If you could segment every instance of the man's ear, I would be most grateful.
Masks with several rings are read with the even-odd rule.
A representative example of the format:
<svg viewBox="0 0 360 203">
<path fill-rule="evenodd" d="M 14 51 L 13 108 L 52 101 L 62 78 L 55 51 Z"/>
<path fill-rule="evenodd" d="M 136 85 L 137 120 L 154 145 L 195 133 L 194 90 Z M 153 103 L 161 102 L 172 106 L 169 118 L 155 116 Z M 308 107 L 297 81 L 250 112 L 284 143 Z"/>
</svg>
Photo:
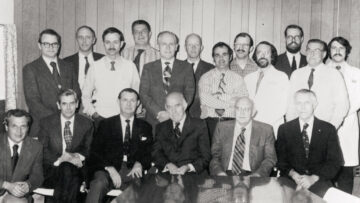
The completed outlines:
<svg viewBox="0 0 360 203">
<path fill-rule="evenodd" d="M 58 102 L 56 102 L 57 106 L 58 109 L 61 110 L 60 105 L 60 103 Z"/>
</svg>

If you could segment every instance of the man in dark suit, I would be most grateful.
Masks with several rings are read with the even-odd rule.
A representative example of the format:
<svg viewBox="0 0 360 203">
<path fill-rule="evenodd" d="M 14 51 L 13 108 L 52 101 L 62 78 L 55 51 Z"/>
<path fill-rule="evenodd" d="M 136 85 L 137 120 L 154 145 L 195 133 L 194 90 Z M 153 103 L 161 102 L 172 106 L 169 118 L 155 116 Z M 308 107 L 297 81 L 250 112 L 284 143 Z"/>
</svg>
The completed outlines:
<svg viewBox="0 0 360 203">
<path fill-rule="evenodd" d="M 286 49 L 287 51 L 279 55 L 275 66 L 278 70 L 282 71 L 288 75 L 289 79 L 293 71 L 294 71 L 307 65 L 306 56 L 300 53 L 302 43 L 303 43 L 304 39 L 304 35 L 303 30 L 300 26 L 292 24 L 287 26 L 284 33 L 285 37 L 286 45 Z"/>
<path fill-rule="evenodd" d="M 61 113 L 56 113 L 45 118 L 40 121 L 40 131 L 38 136 L 44 147 L 44 172 L 45 180 L 43 186 L 49 188 L 54 188 L 54 194 L 53 198 L 47 198 L 47 202 L 51 202 L 54 200 L 56 202 L 78 202 L 78 197 L 81 183 L 84 179 L 83 174 L 83 161 L 88 158 L 93 131 L 93 124 L 91 120 L 75 112 L 78 105 L 78 99 L 76 94 L 73 90 L 70 89 L 64 90 L 59 94 L 57 105 Z"/>
<path fill-rule="evenodd" d="M 90 203 L 101 202 L 109 190 L 116 188 L 125 189 L 131 180 L 141 178 L 144 171 L 151 167 L 151 162 L 152 128 L 148 123 L 140 119 L 134 117 L 136 109 L 139 104 L 139 95 L 134 89 L 128 88 L 124 88 L 118 96 L 120 109 L 120 114 L 101 121 L 97 132 L 92 143 L 89 166 L 91 176 L 93 173 L 93 179 L 90 184 L 90 190 L 87 196 L 86 202 Z"/>
<path fill-rule="evenodd" d="M 58 111 L 56 103 L 57 103 L 57 96 L 61 89 L 72 89 L 77 93 L 80 98 L 81 94 L 79 85 L 72 65 L 58 58 L 59 50 L 61 46 L 61 36 L 52 29 L 46 29 L 39 34 L 38 46 L 41 52 L 41 57 L 23 67 L 23 82 L 25 98 L 26 103 L 33 118 L 33 123 L 31 127 L 30 134 L 33 137 L 37 135 L 39 128 L 39 120 Z"/>
<path fill-rule="evenodd" d="M 210 149 L 209 137 L 205 121 L 197 118 L 193 118 L 186 114 L 185 112 L 187 104 L 183 95 L 178 92 L 174 92 L 167 95 L 165 108 L 169 115 L 170 119 L 161 123 L 156 126 L 155 143 L 153 147 L 152 156 L 156 167 L 163 172 L 168 172 L 171 174 L 178 174 L 193 173 L 200 174 L 207 170 L 211 158 Z"/>
<path fill-rule="evenodd" d="M 157 40 L 159 47 L 161 59 L 147 64 L 145 64 L 141 77 L 140 88 L 140 95 L 142 104 L 145 106 L 146 112 L 145 120 L 149 122 L 153 127 L 158 123 L 169 119 L 169 115 L 167 111 L 165 111 L 165 99 L 166 95 L 174 91 L 183 93 L 188 104 L 191 104 L 193 100 L 195 92 L 195 85 L 194 74 L 191 65 L 183 61 L 175 59 L 175 54 L 178 48 L 178 37 L 173 33 L 168 31 L 164 31 L 158 34 Z"/>
<path fill-rule="evenodd" d="M 95 61 L 99 59 L 105 55 L 99 53 L 93 52 L 93 47 L 96 43 L 97 40 L 95 32 L 92 28 L 86 25 L 83 25 L 78 28 L 76 32 L 76 38 L 79 49 L 78 53 L 76 53 L 65 58 L 63 59 L 66 61 L 72 63 L 80 86 L 80 88 L 82 88 L 85 78 L 87 72 L 89 68 L 93 63 Z"/>
<path fill-rule="evenodd" d="M 222 122 L 217 125 L 214 136 L 211 150 L 212 154 L 212 159 L 210 163 L 210 174 L 215 175 L 249 175 L 259 177 L 265 177 L 269 176 L 273 166 L 275 166 L 277 160 L 275 150 L 275 139 L 272 126 L 252 119 L 255 113 L 253 101 L 247 97 L 240 97 L 235 104 L 235 108 L 236 120 Z"/>
<path fill-rule="evenodd" d="M 41 144 L 27 135 L 31 118 L 29 114 L 23 110 L 14 109 L 7 112 L 6 113 L 4 121 L 6 133 L 0 135 L 0 202 L 7 202 L 11 203 L 28 202 L 29 194 L 31 192 L 42 184 L 43 178 L 43 170 L 42 165 L 43 153 Z"/>
<path fill-rule="evenodd" d="M 280 171 L 280 175 L 293 179 L 297 185 L 310 190 L 316 193 L 317 190 L 323 190 L 320 185 L 332 186 L 331 181 L 337 174 L 343 161 L 336 130 L 334 126 L 324 121 L 318 119 L 313 115 L 317 104 L 315 93 L 310 90 L 302 89 L 295 93 L 295 102 L 299 117 L 280 126 L 278 133 L 278 138 L 276 142 L 276 150 L 278 158 L 277 165 Z M 319 194 L 323 194 L 324 191 Z"/>
<path fill-rule="evenodd" d="M 198 89 L 197 85 L 202 75 L 213 68 L 214 68 L 214 65 L 202 60 L 200 55 L 203 49 L 202 40 L 200 36 L 197 34 L 193 33 L 188 35 L 187 36 L 185 40 L 185 48 L 187 53 L 187 57 L 186 61 L 192 66 L 195 76 L 195 93 L 193 102 L 190 104 L 189 111 L 190 116 L 194 117 L 195 118 L 200 118 L 201 112 L 200 105 L 200 101 Z"/>
</svg>

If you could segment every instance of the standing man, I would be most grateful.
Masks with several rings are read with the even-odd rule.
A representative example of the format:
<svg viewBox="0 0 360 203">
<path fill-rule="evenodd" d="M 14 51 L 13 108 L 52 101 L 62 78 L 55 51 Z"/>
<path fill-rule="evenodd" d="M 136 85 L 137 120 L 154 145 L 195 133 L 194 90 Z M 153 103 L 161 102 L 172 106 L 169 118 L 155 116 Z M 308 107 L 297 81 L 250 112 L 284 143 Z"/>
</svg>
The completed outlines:
<svg viewBox="0 0 360 203">
<path fill-rule="evenodd" d="M 306 57 L 302 54 L 300 52 L 302 44 L 304 40 L 304 35 L 303 30 L 300 26 L 292 24 L 287 26 L 284 32 L 286 45 L 286 52 L 283 53 L 279 55 L 278 60 L 275 66 L 278 70 L 282 71 L 288 75 L 289 79 L 292 73 L 292 72 L 307 65 Z"/>
<path fill-rule="evenodd" d="M 191 104 L 193 100 L 195 92 L 195 83 L 193 69 L 189 63 L 175 59 L 175 54 L 178 48 L 178 39 L 176 35 L 169 31 L 163 31 L 158 34 L 157 40 L 160 51 L 160 59 L 145 65 L 144 68 L 141 79 L 140 88 L 140 94 L 141 100 L 147 111 L 145 119 L 147 121 L 154 127 L 158 123 L 169 119 L 169 115 L 167 111 L 165 111 L 165 101 L 166 95 L 174 91 L 183 93 L 188 104 Z"/>
<path fill-rule="evenodd" d="M 230 70 L 234 71 L 244 78 L 247 74 L 254 72 L 258 70 L 258 68 L 256 64 L 249 56 L 251 52 L 252 52 L 254 47 L 253 48 L 254 43 L 252 37 L 247 33 L 243 32 L 236 35 L 236 36 L 234 40 L 234 45 L 235 59 L 231 62 L 230 66 Z"/>
<path fill-rule="evenodd" d="M 60 113 L 56 113 L 41 120 L 40 125 L 39 139 L 44 147 L 44 172 L 45 180 L 43 186 L 49 188 L 54 188 L 54 193 L 53 197 L 47 197 L 48 201 L 63 202 L 78 202 L 79 193 L 81 184 L 84 179 L 83 175 L 85 172 L 83 166 L 84 161 L 88 158 L 94 128 L 91 120 L 79 114 L 75 113 L 79 102 L 76 94 L 73 90 L 69 89 L 61 92 L 58 97 L 58 103 L 57 103 Z"/>
<path fill-rule="evenodd" d="M 121 31 L 114 27 L 108 27 L 103 33 L 102 37 L 106 54 L 106 55 L 99 60 L 94 62 L 93 66 L 91 66 L 86 77 L 83 89 L 83 95 L 82 100 L 84 107 L 84 113 L 92 117 L 95 121 L 95 127 L 97 127 L 100 120 L 113 116 L 119 113 L 119 107 L 117 103 L 117 96 L 119 92 L 126 88 L 131 88 L 138 90 L 140 81 L 138 72 L 134 63 L 124 58 L 120 55 L 120 51 L 124 44 L 124 37 Z"/>
<path fill-rule="evenodd" d="M 144 170 L 150 169 L 151 161 L 151 150 L 153 137 L 151 125 L 144 121 L 135 117 L 135 111 L 137 106 L 140 102 L 138 93 L 134 89 L 126 88 L 119 93 L 118 100 L 120 110 L 120 114 L 106 119 L 102 121 L 92 143 L 89 166 L 90 166 L 90 173 L 93 178 L 90 184 L 90 189 L 86 199 L 86 203 L 101 203 L 107 192 L 114 188 L 125 189 L 133 179 L 138 179 L 142 177 Z"/>
<path fill-rule="evenodd" d="M 97 60 L 98 60 L 105 55 L 99 53 L 93 52 L 93 47 L 96 43 L 97 39 L 95 33 L 95 31 L 90 27 L 86 25 L 82 25 L 84 26 L 79 27 L 76 32 L 76 39 L 78 46 L 79 49 L 78 53 L 76 53 L 72 55 L 65 58 L 64 59 L 64 60 L 73 64 L 78 80 L 81 90 L 83 86 L 85 79 L 87 73 L 91 65 Z"/>
<path fill-rule="evenodd" d="M 357 112 L 360 107 L 360 72 L 359 68 L 354 67 L 347 63 L 346 61 L 350 53 L 352 48 L 348 40 L 342 37 L 334 37 L 329 43 L 329 56 L 331 60 L 328 66 L 339 71 L 343 77 L 345 82 L 349 98 L 350 106 L 349 111 L 343 122 L 342 126 L 338 130 L 339 139 L 344 159 L 344 165 L 341 169 L 337 180 L 339 189 L 340 189 L 351 194 L 353 190 L 353 184 L 354 176 L 353 174 L 354 168 L 358 168 L 359 162 L 359 126 Z"/>
<path fill-rule="evenodd" d="M 253 59 L 260 68 L 258 71 L 248 74 L 245 78 L 245 82 L 248 89 L 249 95 L 254 101 L 257 112 L 255 116 L 256 120 L 272 125 L 276 136 L 278 127 L 284 122 L 284 116 L 286 113 L 288 102 L 289 81 L 287 75 L 280 71 L 274 68 L 277 58 L 277 52 L 275 47 L 270 43 L 262 40 L 256 47 L 253 55 Z"/>
<path fill-rule="evenodd" d="M 202 76 L 199 82 L 199 92 L 201 104 L 201 118 L 206 120 L 209 130 L 210 138 L 210 142 L 216 125 L 219 121 L 232 120 L 235 118 L 235 110 L 234 108 L 236 97 L 248 96 L 248 92 L 244 81 L 242 77 L 229 69 L 230 63 L 233 57 L 233 53 L 229 45 L 219 41 L 212 49 L 212 55 L 215 64 L 215 68 L 209 71 Z"/>
<path fill-rule="evenodd" d="M 326 57 L 327 51 L 327 47 L 326 43 L 318 39 L 312 39 L 308 41 L 307 48 L 307 54 L 306 58 L 308 63 L 306 67 L 294 71 L 290 79 L 289 106 L 287 111 L 286 118 L 289 121 L 294 119 L 299 116 L 297 113 L 293 95 L 300 89 L 307 89 L 311 90 L 317 95 L 318 105 L 315 111 L 315 115 L 320 119 L 331 123 L 337 129 L 339 128 L 347 114 L 349 109 L 349 101 L 346 86 L 343 78 L 341 74 L 338 70 L 329 68 L 323 63 L 323 59 Z"/>
<path fill-rule="evenodd" d="M 28 194 L 41 185 L 43 180 L 43 170 L 42 166 L 43 152 L 41 144 L 37 141 L 28 136 L 28 131 L 31 120 L 30 114 L 29 114 L 23 110 L 18 109 L 14 109 L 6 112 L 4 123 L 6 132 L 0 135 L 0 202 L 9 203 L 24 203 L 30 202 L 31 196 Z"/>
<path fill-rule="evenodd" d="M 38 41 L 38 46 L 41 52 L 41 57 L 23 67 L 23 81 L 25 100 L 33 119 L 33 123 L 31 127 L 30 134 L 32 137 L 36 136 L 39 130 L 39 120 L 52 114 L 58 111 L 57 104 L 57 94 L 63 89 L 73 89 L 79 96 L 81 93 L 76 75 L 72 64 L 66 62 L 58 58 L 59 51 L 61 47 L 61 38 L 58 33 L 51 29 L 46 29 L 40 33 Z"/>
<path fill-rule="evenodd" d="M 187 36 L 185 40 L 185 48 L 187 53 L 187 57 L 186 61 L 190 64 L 191 64 L 195 75 L 195 95 L 193 103 L 190 105 L 189 112 L 190 116 L 197 118 L 200 118 L 201 112 L 200 105 L 200 101 L 198 87 L 198 83 L 202 75 L 213 68 L 215 66 L 211 64 L 206 62 L 201 59 L 201 53 L 203 49 L 202 40 L 200 36 L 197 34 L 193 33 L 188 35 Z"/>
</svg>

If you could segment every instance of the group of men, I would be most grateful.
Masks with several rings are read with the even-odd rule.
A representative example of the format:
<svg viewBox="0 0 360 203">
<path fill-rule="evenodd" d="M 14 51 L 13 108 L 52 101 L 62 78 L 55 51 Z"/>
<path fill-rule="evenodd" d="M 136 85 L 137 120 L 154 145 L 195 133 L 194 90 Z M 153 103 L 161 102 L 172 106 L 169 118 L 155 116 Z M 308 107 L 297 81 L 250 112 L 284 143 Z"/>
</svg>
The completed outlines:
<svg viewBox="0 0 360 203">
<path fill-rule="evenodd" d="M 278 56 L 276 48 L 269 42 L 263 41 L 255 46 L 252 37 L 247 33 L 240 33 L 235 37 L 233 49 L 225 42 L 217 42 L 212 49 L 213 65 L 202 60 L 200 56 L 203 49 L 202 38 L 193 32 L 185 38 L 185 48 L 188 58 L 182 61 L 175 58 L 180 45 L 178 37 L 170 31 L 160 32 L 157 37 L 158 50 L 152 47 L 149 42 L 152 34 L 150 25 L 145 20 L 137 20 L 131 25 L 135 46 L 124 48 L 125 40 L 121 31 L 113 27 L 108 28 L 102 33 L 105 55 L 93 52 L 93 47 L 97 41 L 94 29 L 85 25 L 77 29 L 76 36 L 79 52 L 62 60 L 58 57 L 61 46 L 61 37 L 54 30 L 46 29 L 40 33 L 38 43 L 41 55 L 38 59 L 26 65 L 23 70 L 24 93 L 30 114 L 22 110 L 10 110 L 6 115 L 5 122 L 6 134 L 1 139 L 0 174 L 0 193 L 5 201 L 27 201 L 29 192 L 38 186 L 54 188 L 54 196 L 45 200 L 49 202 L 77 202 L 80 185 L 84 183 L 89 189 L 85 202 L 102 202 L 107 192 L 113 188 L 125 189 L 131 181 L 138 181 L 153 164 L 158 171 L 173 174 L 184 174 L 239 175 L 257 177 L 268 177 L 275 166 L 280 170 L 280 175 L 293 179 L 298 186 L 315 191 L 321 186 L 331 186 L 334 180 L 341 189 L 351 194 L 354 172 L 359 164 L 358 148 L 359 134 L 357 111 L 360 107 L 360 70 L 345 62 L 351 50 L 349 42 L 342 37 L 335 37 L 328 44 L 318 39 L 310 39 L 306 46 L 306 56 L 300 53 L 304 37 L 302 28 L 296 25 L 289 25 L 285 30 L 286 52 Z M 328 55 L 331 62 L 323 64 Z"/>
</svg>

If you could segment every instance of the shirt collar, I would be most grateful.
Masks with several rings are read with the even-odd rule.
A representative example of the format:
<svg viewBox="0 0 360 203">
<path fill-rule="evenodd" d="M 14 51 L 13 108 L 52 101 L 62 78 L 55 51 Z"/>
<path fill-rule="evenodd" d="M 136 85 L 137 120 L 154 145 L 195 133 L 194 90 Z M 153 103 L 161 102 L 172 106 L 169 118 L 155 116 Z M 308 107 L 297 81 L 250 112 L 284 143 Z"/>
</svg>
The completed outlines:
<svg viewBox="0 0 360 203">
<path fill-rule="evenodd" d="M 18 148 L 18 152 L 20 152 L 21 147 L 22 149 L 23 140 L 19 143 L 17 143 L 13 142 L 8 136 L 9 147 L 10 145 L 11 151 L 13 147 L 16 143 L 19 147 Z"/>
<path fill-rule="evenodd" d="M 252 120 L 250 120 L 250 122 L 245 126 L 244 127 L 246 129 L 247 131 L 252 128 Z M 244 128 L 242 127 L 244 126 L 242 126 L 237 122 L 236 121 L 236 125 L 239 129 Z"/>
<path fill-rule="evenodd" d="M 314 120 L 314 116 L 310 116 L 312 117 L 307 121 L 309 122 L 305 122 L 299 118 L 300 127 L 301 131 L 305 123 L 306 123 L 310 126 L 307 128 L 308 130 L 311 125 L 311 129 L 312 128 Z"/>
<path fill-rule="evenodd" d="M 169 62 L 170 64 L 169 65 L 171 69 L 172 69 L 175 59 L 174 57 L 173 59 L 169 60 L 161 59 L 161 63 L 163 68 L 167 66 L 166 65 L 165 62 Z"/>
<path fill-rule="evenodd" d="M 67 119 L 60 113 L 60 120 L 61 118 L 62 127 L 65 126 L 65 122 L 68 121 L 72 122 L 69 124 L 71 125 L 75 124 L 74 123 L 75 114 L 74 116 L 71 117 L 73 118 Z"/>
<path fill-rule="evenodd" d="M 293 58 L 293 56 L 298 57 L 302 56 L 300 55 L 300 51 L 294 54 L 287 51 L 286 50 L 286 54 L 288 58 Z"/>
<path fill-rule="evenodd" d="M 87 55 L 88 59 L 89 61 L 92 57 L 93 59 L 93 52 L 91 52 Z M 78 52 L 79 58 L 80 58 L 84 59 L 85 55 L 80 52 Z"/>
<path fill-rule="evenodd" d="M 50 66 L 51 61 L 52 62 L 56 62 L 54 63 L 58 64 L 57 58 L 53 59 L 47 58 L 49 57 L 42 56 L 43 59 L 48 66 Z"/>
<path fill-rule="evenodd" d="M 120 114 L 120 119 L 122 123 L 126 123 L 127 118 L 126 118 Z M 131 120 L 130 121 L 130 124 L 132 124 L 134 119 L 134 116 L 131 117 L 127 119 Z"/>
<path fill-rule="evenodd" d="M 186 118 L 186 113 L 183 118 L 182 119 L 181 121 L 180 119 L 180 123 L 179 128 L 181 132 Z M 173 128 L 175 128 L 176 124 L 176 122 L 172 122 L 173 124 Z"/>
</svg>

